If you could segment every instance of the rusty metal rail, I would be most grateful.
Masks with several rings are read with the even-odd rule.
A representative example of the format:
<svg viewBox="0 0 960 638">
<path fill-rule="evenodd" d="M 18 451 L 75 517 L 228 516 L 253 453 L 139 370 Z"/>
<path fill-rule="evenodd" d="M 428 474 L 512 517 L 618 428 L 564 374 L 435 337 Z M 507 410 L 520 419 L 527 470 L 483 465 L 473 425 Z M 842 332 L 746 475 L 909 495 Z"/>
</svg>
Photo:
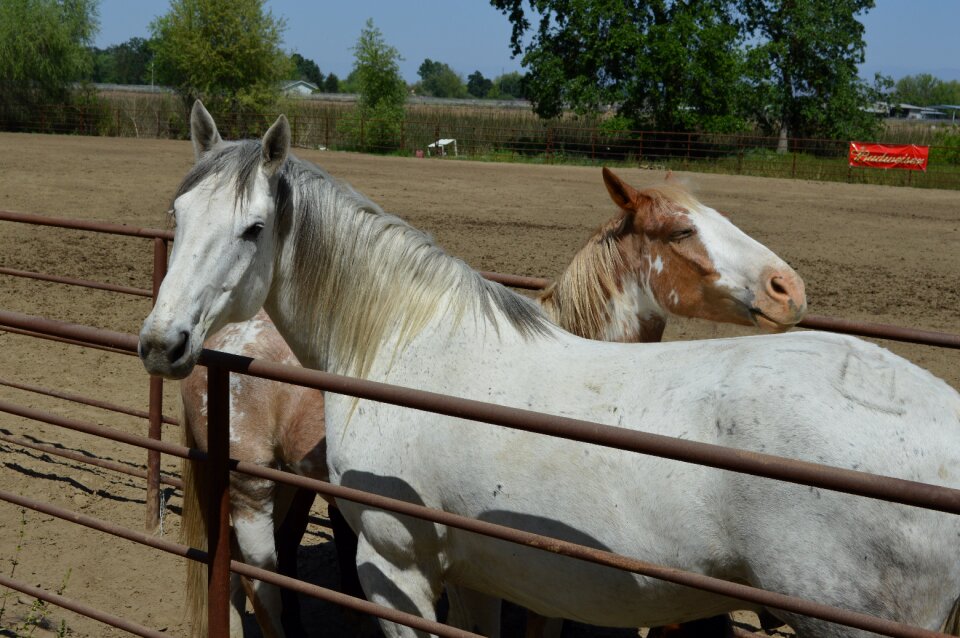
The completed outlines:
<svg viewBox="0 0 960 638">
<path fill-rule="evenodd" d="M 798 324 L 798 327 L 867 337 L 878 338 L 955 349 L 960 349 L 960 334 L 956 334 L 903 327 L 894 325 L 844 319 L 818 315 L 809 315 Z M 542 278 L 504 274 L 481 270 L 481 275 L 488 279 L 511 287 L 530 290 L 541 290 L 550 285 L 551 280 Z"/>
<path fill-rule="evenodd" d="M 270 362 L 204 349 L 200 360 L 202 364 L 255 376 L 421 410 L 585 442 L 743 473 L 957 514 L 960 514 L 960 490 L 828 466 L 766 454 L 631 430 L 623 428 L 450 396 Z M 7 311 L 0 311 L 0 326 L 31 327 L 36 330 L 133 351 L 137 348 L 137 336 Z M 0 410 L 24 415 L 37 412 L 31 409 L 0 402 Z M 152 441 L 151 448 L 166 453 L 167 443 Z M 138 437 L 111 431 L 113 436 Z M 76 429 L 100 427 L 84 424 Z M 64 422 L 72 421 L 63 417 L 55 418 Z"/>
<path fill-rule="evenodd" d="M 72 278 L 4 267 L 0 267 L 0 274 L 43 281 L 51 283 L 57 283 L 132 295 L 137 296 L 150 297 L 152 293 L 148 290 L 126 286 L 104 283 L 91 280 Z"/>
<path fill-rule="evenodd" d="M 210 392 L 210 435 L 226 436 L 226 380 L 232 371 L 484 422 L 734 471 L 953 513 L 960 513 L 960 491 L 956 490 L 645 433 L 488 404 L 252 360 L 205 350 L 201 361 L 210 367 L 209 381 L 217 387 Z M 872 617 L 610 554 L 598 556 L 595 550 L 509 528 L 504 528 L 424 508 L 415 514 L 438 522 L 715 592 L 892 636 L 935 636 L 939 634 Z M 316 596 L 348 597 L 304 584 L 230 560 L 226 526 L 228 468 L 263 476 L 274 471 L 226 459 L 227 442 L 210 445 L 220 481 L 215 514 L 211 542 L 211 626 L 226 627 L 226 574 L 229 569 Z M 150 379 L 150 437 L 139 437 L 1 402 L 0 410 L 148 448 L 148 530 L 159 517 L 159 483 L 178 484 L 178 479 L 159 476 L 160 452 L 202 460 L 208 455 L 160 441 L 160 424 L 172 421 L 161 414 L 162 385 L 160 379 Z M 173 232 L 93 221 L 80 221 L 0 211 L 1 220 L 154 239 L 153 291 L 0 267 L 0 273 L 155 298 L 166 266 L 167 244 L 173 237 Z M 0 311 L 0 326 L 6 331 L 128 354 L 136 353 L 136 336 Z M 959 349 L 960 335 L 811 315 L 801 323 L 801 327 Z M 361 493 L 349 495 L 340 487 L 290 475 L 266 477 L 403 513 L 419 506 Z M 537 290 L 551 283 L 546 279 L 485 272 L 481 275 L 509 286 Z M 3 435 L 0 440 L 85 462 L 92 462 L 82 455 Z M 444 636 L 473 636 L 455 629 L 414 624 L 426 622 L 413 616 L 396 621 Z M 92 464 L 137 476 L 145 474 L 141 470 L 108 461 Z M 369 614 L 400 613 L 389 610 L 372 612 L 367 601 L 336 601 Z M 92 405 L 84 399 L 62 393 L 43 392 Z M 70 521 L 82 515 L 70 513 Z M 0 385 L 18 386 L 1 380 Z"/>
<path fill-rule="evenodd" d="M 810 315 L 799 323 L 799 327 L 877 338 L 950 348 L 960 350 L 960 334 L 923 330 L 873 322 L 858 321 L 815 315 Z M 114 223 L 44 216 L 19 212 L 0 210 L 0 221 L 7 221 L 136 237 L 147 238 L 168 242 L 174 239 L 174 231 L 150 228 L 144 228 Z M 532 290 L 540 290 L 547 287 L 552 281 L 545 278 L 498 273 L 490 271 L 479 271 L 483 277 L 511 287 Z M 113 284 L 102 284 L 80 280 L 62 281 L 67 278 L 57 278 L 62 283 L 72 283 L 105 289 Z M 131 288 L 120 292 L 150 296 L 150 291 Z M 155 250 L 154 279 L 157 275 L 158 254 Z M 18 274 L 10 269 L 0 269 L 0 273 Z M 163 271 L 166 262 L 164 252 Z"/>
<path fill-rule="evenodd" d="M 10 381 L 0 378 L 0 386 L 4 386 L 85 405 L 144 419 L 149 419 L 149 412 L 125 407 L 108 402 L 88 398 L 83 396 L 34 385 Z M 179 421 L 170 417 L 163 416 L 163 423 L 171 425 L 179 425 Z"/>
<path fill-rule="evenodd" d="M 325 588 L 309 584 L 236 561 L 229 561 L 225 564 L 236 573 L 293 589 L 301 593 L 346 606 L 360 612 L 374 615 L 448 638 L 483 638 L 475 634 L 457 629 L 410 614 L 384 607 Z M 184 558 L 210 564 L 211 558 L 208 552 L 163 539 L 153 535 L 123 527 L 114 523 L 0 489 L 0 500 L 52 516 Z M 71 608 L 79 613 L 102 620 L 88 612 L 103 613 L 81 605 L 79 609 Z M 113 625 L 129 631 L 128 627 Z M 183 454 L 187 455 L 186 448 L 182 448 Z M 168 636 L 161 632 L 158 636 Z"/>
<path fill-rule="evenodd" d="M 143 636 L 147 638 L 170 638 L 167 633 L 151 629 L 129 620 L 112 615 L 70 598 L 65 597 L 59 594 L 49 592 L 40 588 L 0 575 L 0 585 L 19 591 L 33 597 L 97 620 L 103 623 L 139 636 Z"/>
<path fill-rule="evenodd" d="M 244 373 L 395 404 L 547 434 L 567 436 L 574 439 L 783 480 L 960 514 L 960 491 L 759 454 L 632 431 L 620 428 L 437 395 L 420 391 L 245 358 L 225 353 L 204 350 L 201 361 L 214 369 Z M 770 592 L 726 588 L 743 586 L 702 580 L 697 576 L 637 561 L 629 563 L 631 570 L 747 599 L 771 606 L 792 610 L 894 636 L 929 636 L 934 634 L 867 617 L 849 616 L 847 611 L 826 609 L 808 601 L 785 600 Z M 597 559 L 612 566 L 623 566 L 623 556 L 590 557 L 590 548 L 568 547 L 561 542 L 520 531 L 487 529 L 484 523 L 444 513 L 406 509 L 421 507 L 408 504 L 379 501 L 379 497 L 352 493 L 339 486 L 312 484 L 313 489 L 323 488 L 326 493 L 408 513 L 426 516 L 431 520 L 505 538 L 518 534 L 518 539 L 538 547 L 555 550 L 589 560 Z M 55 332 L 72 339 L 90 338 L 102 344 L 134 350 L 137 337 L 44 319 L 34 326 L 30 316 L 0 311 L 0 325 L 33 325 L 34 329 Z M 235 469 L 307 487 L 309 479 L 271 474 L 271 470 L 237 462 Z M 148 438 L 111 432 L 113 439 L 160 449 L 158 443 Z M 218 428 L 213 421 L 224 418 L 226 410 L 214 408 L 217 399 L 210 393 L 211 429 Z M 0 410 L 32 416 L 33 410 L 0 404 Z M 162 444 L 164 452 L 182 456 L 187 450 L 171 444 Z M 226 405 L 226 386 L 220 373 L 222 388 L 214 391 Z M 191 458 L 202 458 L 194 449 Z M 70 421 L 57 416 L 58 423 Z M 87 432 L 94 428 L 86 423 Z"/>
<path fill-rule="evenodd" d="M 38 443 L 21 438 L 8 435 L 0 432 L 0 440 L 13 445 L 31 449 L 48 454 L 91 465 L 116 472 L 143 479 L 147 479 L 147 471 L 132 465 L 109 460 L 63 448 L 59 448 L 48 444 Z M 180 478 L 160 474 L 160 482 L 179 489 L 183 489 L 183 482 Z"/>
</svg>

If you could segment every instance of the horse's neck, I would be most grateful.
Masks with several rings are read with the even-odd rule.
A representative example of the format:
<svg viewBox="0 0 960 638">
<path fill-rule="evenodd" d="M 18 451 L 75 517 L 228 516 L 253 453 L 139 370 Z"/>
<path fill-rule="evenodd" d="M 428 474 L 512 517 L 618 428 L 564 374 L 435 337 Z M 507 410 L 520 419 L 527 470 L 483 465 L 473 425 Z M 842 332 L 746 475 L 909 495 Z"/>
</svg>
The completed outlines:
<svg viewBox="0 0 960 638">
<path fill-rule="evenodd" d="M 419 335 L 428 340 L 434 330 L 450 336 L 457 329 L 497 334 L 512 330 L 521 333 L 538 330 L 545 321 L 530 305 L 505 289 L 494 289 L 461 261 L 444 254 L 430 238 L 396 218 L 379 211 L 351 205 L 334 207 L 334 196 L 325 207 L 300 208 L 280 242 L 267 308 L 281 333 L 304 365 L 365 378 L 377 361 L 393 361 L 392 357 Z M 493 330 L 486 330 L 482 324 L 493 324 Z"/>
<path fill-rule="evenodd" d="M 567 331 L 589 339 L 622 342 L 660 342 L 666 321 L 666 314 L 651 293 L 643 276 L 632 267 L 630 263 L 643 263 L 643 259 L 627 259 L 624 254 L 625 248 L 619 241 L 603 239 L 602 235 L 589 241 L 556 280 L 538 299 L 545 312 L 554 322 Z"/>
</svg>

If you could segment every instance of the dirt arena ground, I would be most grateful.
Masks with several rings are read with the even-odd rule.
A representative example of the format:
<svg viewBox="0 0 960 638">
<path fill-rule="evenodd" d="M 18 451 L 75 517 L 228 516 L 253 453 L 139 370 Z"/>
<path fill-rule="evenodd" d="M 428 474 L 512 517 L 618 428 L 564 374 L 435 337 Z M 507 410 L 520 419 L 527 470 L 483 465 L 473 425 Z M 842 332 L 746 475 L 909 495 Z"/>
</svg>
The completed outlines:
<svg viewBox="0 0 960 638">
<path fill-rule="evenodd" d="M 705 203 L 728 212 L 735 223 L 785 258 L 805 279 L 812 313 L 960 333 L 960 196 L 957 192 L 707 175 L 681 174 Z M 597 225 L 614 213 L 596 168 L 539 166 L 378 157 L 301 150 L 299 154 L 349 182 L 391 211 L 434 234 L 441 245 L 479 269 L 540 276 L 556 275 Z M 193 159 L 189 142 L 0 134 L 0 209 L 166 228 L 169 198 Z M 181 615 L 181 560 L 0 502 L 0 573 L 50 590 L 65 586 L 63 594 L 176 636 L 186 634 Z M 3 222 L 0 226 L 0 266 L 150 288 L 150 242 Z M 143 409 L 147 402 L 147 377 L 135 358 L 33 339 L 0 331 L 0 379 L 46 386 Z M 0 442 L 0 489 L 34 497 L 134 528 L 144 525 L 144 495 L 141 481 Z M 134 333 L 149 309 L 148 300 L 0 276 L 0 308 Z M 142 451 L 0 413 L 0 432 L 140 465 L 146 457 Z M 0 386 L 0 399 L 137 433 L 146 432 L 143 421 Z M 323 510 L 318 509 L 300 557 L 307 580 L 333 586 L 337 581 Z M 887 342 L 883 344 L 960 388 L 960 355 L 955 351 Z M 33 600 L 15 592 L 0 603 L 0 635 L 17 635 Z M 338 610 L 311 601 L 305 610 L 318 635 L 350 636 Z M 693 322 L 671 323 L 667 339 L 708 338 L 744 334 L 742 329 Z M 71 636 L 110 636 L 126 634 L 53 607 L 50 627 L 64 620 Z M 180 497 L 171 493 L 162 534 L 175 540 L 179 518 Z M 634 185 L 651 185 L 664 177 L 660 172 L 626 168 L 620 174 Z M 624 636 L 632 634 L 569 627 L 566 636 Z M 166 384 L 166 413 L 173 414 L 175 384 Z M 55 635 L 50 628 L 39 627 L 33 636 Z M 176 463 L 166 458 L 164 468 L 176 473 Z M 164 437 L 177 441 L 176 428 L 169 428 Z"/>
</svg>

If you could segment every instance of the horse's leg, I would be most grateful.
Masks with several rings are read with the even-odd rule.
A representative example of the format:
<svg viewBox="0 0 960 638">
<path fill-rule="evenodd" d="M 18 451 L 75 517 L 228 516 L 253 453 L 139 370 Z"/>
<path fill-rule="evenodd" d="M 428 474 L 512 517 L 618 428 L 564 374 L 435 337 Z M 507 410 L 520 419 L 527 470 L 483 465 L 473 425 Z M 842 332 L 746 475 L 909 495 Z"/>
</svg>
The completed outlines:
<svg viewBox="0 0 960 638">
<path fill-rule="evenodd" d="M 243 638 L 243 633 L 242 618 L 245 608 L 247 598 L 242 581 L 242 577 L 238 574 L 231 572 L 230 577 L 230 617 L 229 615 L 230 638 Z"/>
<path fill-rule="evenodd" d="M 312 490 L 296 489 L 286 513 L 275 533 L 275 543 L 277 552 L 278 573 L 296 579 L 298 574 L 297 558 L 298 550 L 309 521 L 309 513 L 316 495 Z M 307 635 L 301 621 L 299 596 L 294 592 L 282 587 L 280 595 L 282 608 L 281 620 L 282 625 L 288 637 L 292 638 Z"/>
<path fill-rule="evenodd" d="M 274 482 L 233 474 L 231 482 L 231 517 L 242 560 L 250 565 L 275 572 L 277 568 L 277 561 L 274 537 L 274 502 L 275 486 Z M 258 623 L 266 638 L 286 638 L 281 623 L 281 610 L 280 589 L 274 585 L 255 580 L 250 583 L 250 597 Z"/>
<path fill-rule="evenodd" d="M 457 628 L 481 634 L 490 638 L 499 638 L 500 632 L 501 599 L 456 585 L 448 584 L 446 588 L 447 597 L 449 602 L 448 624 Z"/>
<path fill-rule="evenodd" d="M 330 526 L 334 539 L 334 545 L 337 556 L 341 592 L 356 598 L 365 599 L 365 594 L 358 575 L 357 564 L 357 549 L 358 541 L 357 536 L 347 522 L 343 515 L 335 504 L 328 504 L 328 515 Z M 376 618 L 344 607 L 342 610 L 346 624 L 350 626 L 355 636 L 380 636 L 380 631 Z"/>
<path fill-rule="evenodd" d="M 404 565 L 397 565 L 376 551 L 361 532 L 359 537 L 356 562 L 360 580 L 368 600 L 377 604 L 416 615 L 429 620 L 435 620 L 435 602 L 439 596 L 440 584 L 436 578 L 432 578 L 421 568 L 416 560 L 404 561 Z M 401 625 L 381 619 L 380 626 L 387 638 L 427 638 L 429 634 Z"/>
<path fill-rule="evenodd" d="M 526 621 L 525 638 L 560 638 L 563 626 L 563 618 L 549 618 L 527 610 L 526 617 Z"/>
</svg>

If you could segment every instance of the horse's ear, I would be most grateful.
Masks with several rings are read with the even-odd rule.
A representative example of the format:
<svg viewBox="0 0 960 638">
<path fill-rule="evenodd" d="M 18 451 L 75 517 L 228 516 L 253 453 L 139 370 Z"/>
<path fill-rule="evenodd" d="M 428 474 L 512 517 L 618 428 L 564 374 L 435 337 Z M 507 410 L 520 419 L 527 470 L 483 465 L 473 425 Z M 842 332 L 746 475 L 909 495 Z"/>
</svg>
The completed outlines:
<svg viewBox="0 0 960 638">
<path fill-rule="evenodd" d="M 639 195 L 638 191 L 628 184 L 624 182 L 610 170 L 604 166 L 602 170 L 604 183 L 610 196 L 614 203 L 621 208 L 631 210 L 635 208 Z"/>
<path fill-rule="evenodd" d="M 262 140 L 262 165 L 265 171 L 271 176 L 276 173 L 286 160 L 289 151 L 291 140 L 291 133 L 289 123 L 285 115 L 281 114 L 276 121 L 267 131 Z"/>
<path fill-rule="evenodd" d="M 195 153 L 195 159 L 199 160 L 201 156 L 221 141 L 215 122 L 198 98 L 194 104 L 191 113 L 190 121 L 191 125 L 191 138 Z"/>
</svg>

